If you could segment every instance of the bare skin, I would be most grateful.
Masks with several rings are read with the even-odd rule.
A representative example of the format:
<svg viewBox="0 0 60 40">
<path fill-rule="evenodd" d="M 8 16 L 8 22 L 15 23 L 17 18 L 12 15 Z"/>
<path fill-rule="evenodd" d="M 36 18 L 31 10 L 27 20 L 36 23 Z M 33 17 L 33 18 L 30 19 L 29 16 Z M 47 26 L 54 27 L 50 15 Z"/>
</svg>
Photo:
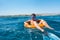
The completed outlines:
<svg viewBox="0 0 60 40">
<path fill-rule="evenodd" d="M 32 22 L 34 23 L 36 28 L 43 32 L 44 32 L 44 29 L 43 28 L 39 28 L 41 27 L 36 23 L 37 22 L 32 20 L 32 21 L 30 19 L 29 22 L 30 20 L 32 24 Z M 53 30 L 55 30 L 49 26 L 46 21 L 42 20 L 41 20 L 39 24 L 42 23 L 43 23 L 45 27 L 50 29 Z M 27 24 L 27 22 L 23 22 L 26 24 Z M 29 27 L 29 26 L 28 25 L 28 27 Z"/>
<path fill-rule="evenodd" d="M 53 28 L 48 25 L 46 21 L 42 20 L 41 21 L 45 26 L 45 27 L 50 29 L 53 30 L 55 30 Z"/>
</svg>

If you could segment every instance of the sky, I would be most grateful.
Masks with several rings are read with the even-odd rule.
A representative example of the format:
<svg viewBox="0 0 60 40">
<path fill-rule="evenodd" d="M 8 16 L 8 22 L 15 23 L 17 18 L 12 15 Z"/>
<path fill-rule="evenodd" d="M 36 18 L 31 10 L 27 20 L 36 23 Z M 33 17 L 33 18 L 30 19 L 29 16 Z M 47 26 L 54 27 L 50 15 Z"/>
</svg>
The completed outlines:
<svg viewBox="0 0 60 40">
<path fill-rule="evenodd" d="M 0 0 L 0 15 L 15 15 L 22 14 L 26 14 L 39 13 L 43 13 L 41 14 L 45 13 L 50 14 L 50 13 L 54 13 L 57 14 L 55 13 L 59 14 L 60 12 L 60 0 Z"/>
</svg>

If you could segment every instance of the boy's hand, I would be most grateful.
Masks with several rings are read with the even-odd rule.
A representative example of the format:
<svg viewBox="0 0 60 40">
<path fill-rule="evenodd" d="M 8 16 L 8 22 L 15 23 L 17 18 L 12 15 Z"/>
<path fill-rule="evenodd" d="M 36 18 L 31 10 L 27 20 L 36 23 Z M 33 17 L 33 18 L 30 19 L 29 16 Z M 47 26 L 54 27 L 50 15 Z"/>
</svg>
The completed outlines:
<svg viewBox="0 0 60 40">
<path fill-rule="evenodd" d="M 44 30 L 40 30 L 43 32 L 44 32 Z"/>
</svg>

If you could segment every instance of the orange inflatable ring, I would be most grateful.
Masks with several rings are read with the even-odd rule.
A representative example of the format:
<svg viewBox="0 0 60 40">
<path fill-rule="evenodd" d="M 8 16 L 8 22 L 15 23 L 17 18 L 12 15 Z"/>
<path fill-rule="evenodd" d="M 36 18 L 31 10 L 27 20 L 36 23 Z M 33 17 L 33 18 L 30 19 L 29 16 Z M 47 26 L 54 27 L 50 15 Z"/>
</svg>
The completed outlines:
<svg viewBox="0 0 60 40">
<path fill-rule="evenodd" d="M 30 24 L 30 21 L 26 23 L 24 23 L 24 26 L 27 28 L 36 28 L 34 24 Z M 39 27 L 43 28 L 44 26 L 44 24 L 43 23 L 39 24 L 38 22 Z M 39 22 L 40 22 L 40 20 L 36 21 Z"/>
</svg>

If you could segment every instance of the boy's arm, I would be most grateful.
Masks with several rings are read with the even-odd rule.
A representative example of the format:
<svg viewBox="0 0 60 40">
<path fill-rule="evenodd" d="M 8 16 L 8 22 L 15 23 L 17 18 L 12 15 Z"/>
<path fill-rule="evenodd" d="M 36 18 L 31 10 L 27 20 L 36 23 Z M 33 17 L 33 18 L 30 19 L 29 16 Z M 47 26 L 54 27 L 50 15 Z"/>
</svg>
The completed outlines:
<svg viewBox="0 0 60 40">
<path fill-rule="evenodd" d="M 24 22 L 24 26 L 27 27 L 27 26 L 30 27 L 28 24 L 28 22 L 31 20 L 27 20 L 29 21 Z"/>
</svg>

